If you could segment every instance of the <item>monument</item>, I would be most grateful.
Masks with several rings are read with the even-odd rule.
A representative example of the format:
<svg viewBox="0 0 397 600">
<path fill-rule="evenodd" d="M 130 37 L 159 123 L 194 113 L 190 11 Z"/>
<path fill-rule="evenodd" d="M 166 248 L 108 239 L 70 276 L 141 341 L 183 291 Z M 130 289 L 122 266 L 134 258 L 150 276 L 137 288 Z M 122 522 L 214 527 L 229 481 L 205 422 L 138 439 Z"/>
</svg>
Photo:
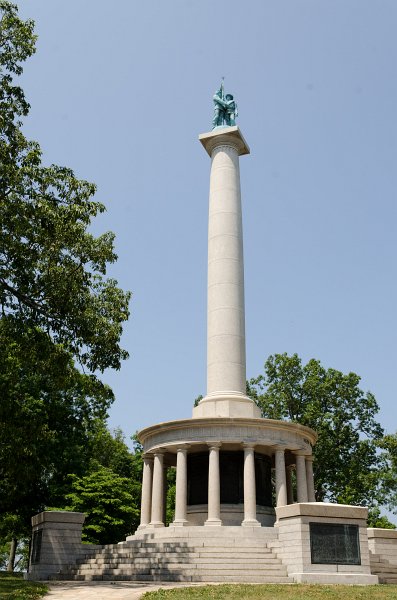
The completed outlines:
<svg viewBox="0 0 397 600">
<path fill-rule="evenodd" d="M 119 544 L 86 550 L 74 567 L 57 568 L 59 578 L 201 581 L 376 583 L 379 579 L 371 573 L 366 518 L 367 508 L 315 502 L 312 450 L 318 435 L 309 428 L 296 423 L 262 418 L 259 408 L 246 394 L 244 275 L 242 217 L 239 160 L 251 152 L 239 127 L 235 124 L 237 105 L 232 94 L 224 94 L 224 81 L 214 96 L 213 129 L 198 137 L 211 162 L 209 191 L 207 313 L 207 393 L 193 410 L 192 418 L 160 423 L 144 429 L 137 434 L 143 446 L 143 472 L 140 525 L 136 533 Z M 167 468 L 176 468 L 175 516 L 172 523 L 165 525 Z M 52 532 L 54 519 L 42 514 L 34 520 L 34 534 L 42 547 L 44 538 L 60 540 Z M 40 552 L 34 546 L 32 551 L 37 567 L 32 566 L 31 574 L 51 574 L 51 564 L 40 570 Z M 77 559 L 85 550 L 77 549 L 75 532 L 67 549 L 57 554 L 75 552 Z M 81 528 L 82 518 L 61 516 L 62 523 L 70 519 Z M 381 535 L 372 545 L 373 552 L 385 541 Z"/>
<path fill-rule="evenodd" d="M 200 142 L 211 159 L 208 234 L 207 359 L 207 394 L 193 410 L 192 419 L 163 423 L 142 430 L 138 435 L 144 449 L 144 470 L 140 529 L 164 527 L 164 467 L 176 466 L 176 504 L 174 526 L 273 526 L 276 517 L 272 502 L 271 468 L 275 468 L 276 506 L 293 502 L 291 467 L 296 468 L 297 498 L 300 502 L 315 501 L 312 462 L 312 449 L 317 437 L 314 431 L 301 425 L 261 418 L 260 410 L 246 394 L 246 366 L 243 243 L 239 157 L 250 153 L 248 145 L 234 119 L 237 107 L 232 94 L 224 94 L 223 82 L 214 96 L 214 110 L 213 131 L 199 135 Z"/>
</svg>

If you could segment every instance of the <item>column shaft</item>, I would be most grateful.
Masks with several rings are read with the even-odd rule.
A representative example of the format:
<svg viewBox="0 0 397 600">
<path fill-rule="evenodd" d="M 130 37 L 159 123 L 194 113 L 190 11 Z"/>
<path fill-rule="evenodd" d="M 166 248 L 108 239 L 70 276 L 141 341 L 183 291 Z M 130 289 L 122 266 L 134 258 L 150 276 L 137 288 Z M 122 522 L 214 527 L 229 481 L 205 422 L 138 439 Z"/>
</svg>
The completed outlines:
<svg viewBox="0 0 397 600">
<path fill-rule="evenodd" d="M 315 496 L 314 477 L 313 470 L 313 457 L 311 456 L 307 456 L 306 459 L 306 475 L 307 481 L 308 501 L 310 502 L 314 502 L 316 501 Z"/>
<path fill-rule="evenodd" d="M 168 467 L 163 465 L 163 517 L 163 521 L 164 525 L 166 525 L 167 519 L 167 502 L 168 484 L 167 475 L 168 471 Z"/>
<path fill-rule="evenodd" d="M 275 459 L 276 481 L 276 506 L 283 506 L 287 504 L 287 494 L 286 479 L 285 458 L 284 449 L 278 449 L 275 453 Z"/>
<path fill-rule="evenodd" d="M 177 448 L 177 460 L 176 483 L 175 510 L 175 514 L 174 525 L 182 526 L 188 524 L 187 517 L 187 448 Z"/>
<path fill-rule="evenodd" d="M 153 457 L 145 455 L 143 458 L 143 472 L 142 483 L 141 506 L 141 513 L 140 528 L 146 527 L 149 523 L 151 519 L 151 510 L 152 490 L 153 468 Z"/>
<path fill-rule="evenodd" d="M 255 469 L 255 462 L 254 447 L 245 446 L 244 449 L 244 519 L 242 523 L 243 526 L 260 526 L 260 524 L 256 518 L 256 492 Z"/>
<path fill-rule="evenodd" d="M 219 458 L 219 450 L 220 444 L 215 444 L 210 446 L 209 451 L 209 461 L 208 484 L 208 517 L 204 525 L 221 525 L 222 523 L 220 516 L 220 481 Z"/>
<path fill-rule="evenodd" d="M 156 453 L 154 456 L 153 483 L 152 496 L 152 506 L 150 526 L 159 527 L 163 527 L 164 525 L 163 517 L 164 505 L 164 468 L 163 470 L 164 457 L 163 453 Z"/>
<path fill-rule="evenodd" d="M 296 457 L 296 465 L 297 487 L 297 499 L 298 503 L 301 502 L 307 502 L 308 500 L 307 482 L 306 477 L 306 471 L 305 456 L 297 454 Z"/>
<path fill-rule="evenodd" d="M 235 392 L 245 395 L 246 387 L 244 288 L 242 226 L 240 180 L 238 152 L 233 146 L 224 144 L 213 149 L 210 182 L 209 226 L 208 237 L 208 312 L 207 335 L 207 395 L 222 392 Z"/>
</svg>

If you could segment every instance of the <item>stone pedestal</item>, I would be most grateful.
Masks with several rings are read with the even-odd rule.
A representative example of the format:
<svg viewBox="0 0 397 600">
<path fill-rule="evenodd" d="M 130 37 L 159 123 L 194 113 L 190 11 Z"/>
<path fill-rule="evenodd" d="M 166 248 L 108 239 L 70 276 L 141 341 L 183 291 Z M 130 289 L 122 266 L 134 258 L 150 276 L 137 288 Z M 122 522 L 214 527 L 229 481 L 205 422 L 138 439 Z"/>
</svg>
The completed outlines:
<svg viewBox="0 0 397 600">
<path fill-rule="evenodd" d="M 81 542 L 82 527 L 85 519 L 85 514 L 76 512 L 56 511 L 44 511 L 32 517 L 32 541 L 29 571 L 26 578 L 34 580 L 46 579 L 51 575 L 59 573 L 61 569 L 72 563 L 85 552 L 89 553 L 96 546 L 88 544 L 83 546 Z"/>
<path fill-rule="evenodd" d="M 362 507 L 323 503 L 297 503 L 276 508 L 278 535 L 278 541 L 275 546 L 278 555 L 287 567 L 288 575 L 298 582 L 306 583 L 341 584 L 378 584 L 378 577 L 371 574 L 366 523 L 368 508 Z M 358 559 L 359 564 L 325 563 L 320 563 L 313 561 L 311 542 L 310 524 L 314 524 L 348 526 L 352 525 L 357 527 L 359 544 Z"/>
</svg>

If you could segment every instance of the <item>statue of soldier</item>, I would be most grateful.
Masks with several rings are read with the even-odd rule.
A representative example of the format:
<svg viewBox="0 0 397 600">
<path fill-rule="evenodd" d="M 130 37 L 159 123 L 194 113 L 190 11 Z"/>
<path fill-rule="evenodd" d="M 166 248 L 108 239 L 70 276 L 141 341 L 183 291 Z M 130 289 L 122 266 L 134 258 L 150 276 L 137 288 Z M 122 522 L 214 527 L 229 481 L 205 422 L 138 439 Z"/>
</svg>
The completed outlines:
<svg viewBox="0 0 397 600">
<path fill-rule="evenodd" d="M 237 105 L 232 94 L 224 94 L 224 82 L 222 77 L 221 87 L 215 93 L 213 97 L 214 107 L 213 128 L 224 125 L 229 126 L 235 126 L 235 118 L 238 116 Z"/>
<path fill-rule="evenodd" d="M 213 97 L 214 107 L 213 128 L 223 125 L 226 119 L 226 104 L 224 94 L 223 79 L 220 88 L 215 93 Z"/>
<path fill-rule="evenodd" d="M 225 120 L 227 126 L 233 126 L 236 124 L 234 119 L 238 116 L 237 105 L 232 94 L 227 94 L 225 98 Z"/>
</svg>

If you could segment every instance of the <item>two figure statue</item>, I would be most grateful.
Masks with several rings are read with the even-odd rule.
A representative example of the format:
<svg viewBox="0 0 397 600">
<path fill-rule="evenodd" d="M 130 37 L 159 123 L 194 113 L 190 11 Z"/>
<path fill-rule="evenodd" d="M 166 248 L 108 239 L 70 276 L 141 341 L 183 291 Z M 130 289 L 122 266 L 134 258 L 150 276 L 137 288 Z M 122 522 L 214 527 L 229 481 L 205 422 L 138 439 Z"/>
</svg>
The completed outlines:
<svg viewBox="0 0 397 600">
<path fill-rule="evenodd" d="M 223 77 L 221 86 L 217 92 L 213 95 L 214 107 L 213 129 L 218 126 L 235 126 L 235 119 L 238 115 L 236 102 L 235 102 L 232 94 L 224 94 L 224 88 Z"/>
</svg>

